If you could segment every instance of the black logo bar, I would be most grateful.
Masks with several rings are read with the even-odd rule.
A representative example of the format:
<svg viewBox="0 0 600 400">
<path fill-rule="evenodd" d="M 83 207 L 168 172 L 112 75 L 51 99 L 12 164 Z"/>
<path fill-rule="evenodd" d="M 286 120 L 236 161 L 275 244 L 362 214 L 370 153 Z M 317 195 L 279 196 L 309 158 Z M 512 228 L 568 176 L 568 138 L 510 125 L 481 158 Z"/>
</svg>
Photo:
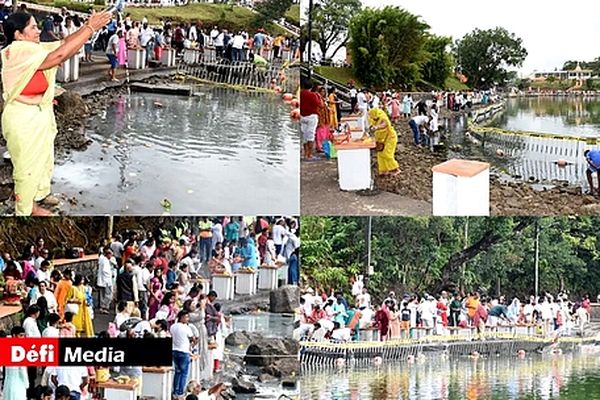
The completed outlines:
<svg viewBox="0 0 600 400">
<path fill-rule="evenodd" d="M 172 366 L 172 338 L 60 338 L 59 343 L 59 355 L 58 364 L 66 366 L 84 366 L 88 365 L 99 366 Z"/>
</svg>

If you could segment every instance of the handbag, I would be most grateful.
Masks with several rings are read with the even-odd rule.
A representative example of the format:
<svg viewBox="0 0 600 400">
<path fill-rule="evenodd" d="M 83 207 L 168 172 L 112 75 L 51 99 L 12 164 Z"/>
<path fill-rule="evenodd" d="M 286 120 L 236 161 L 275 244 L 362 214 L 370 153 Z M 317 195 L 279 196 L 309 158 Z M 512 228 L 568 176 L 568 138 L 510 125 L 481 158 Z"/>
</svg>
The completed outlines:
<svg viewBox="0 0 600 400">
<path fill-rule="evenodd" d="M 67 303 L 65 307 L 65 312 L 69 312 L 75 315 L 78 313 L 79 309 L 79 305 L 75 303 Z"/>
<path fill-rule="evenodd" d="M 378 152 L 382 152 L 385 148 L 385 143 L 387 140 L 388 134 L 389 136 L 389 130 L 384 140 L 385 141 L 380 142 L 376 142 L 376 145 L 375 150 Z"/>
</svg>

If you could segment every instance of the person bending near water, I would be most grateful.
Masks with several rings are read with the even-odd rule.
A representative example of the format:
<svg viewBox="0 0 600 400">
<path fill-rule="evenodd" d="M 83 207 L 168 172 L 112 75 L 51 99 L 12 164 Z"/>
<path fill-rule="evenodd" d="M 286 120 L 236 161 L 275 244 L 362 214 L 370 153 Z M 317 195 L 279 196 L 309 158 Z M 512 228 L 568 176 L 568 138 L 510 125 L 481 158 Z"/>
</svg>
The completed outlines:
<svg viewBox="0 0 600 400">
<path fill-rule="evenodd" d="M 586 171 L 587 180 L 590 187 L 590 195 L 600 194 L 600 150 L 587 150 L 583 153 L 588 164 L 588 167 Z M 597 176 L 599 181 L 598 189 L 595 189 L 593 181 L 593 175 L 595 172 Z"/>
<path fill-rule="evenodd" d="M 4 29 L 7 45 L 1 52 L 4 108 L 2 116 L 2 130 L 13 165 L 13 177 L 15 188 L 16 215 L 21 216 L 35 215 L 47 216 L 52 214 L 38 204 L 45 200 L 56 200 L 49 199 L 54 163 L 54 141 L 57 131 L 53 107 L 55 91 L 55 77 L 58 65 L 78 53 L 87 40 L 110 20 L 111 13 L 107 12 L 93 13 L 86 24 L 70 36 L 59 42 L 40 43 L 40 31 L 34 17 L 30 13 L 18 12 L 8 17 L 4 22 Z"/>
</svg>

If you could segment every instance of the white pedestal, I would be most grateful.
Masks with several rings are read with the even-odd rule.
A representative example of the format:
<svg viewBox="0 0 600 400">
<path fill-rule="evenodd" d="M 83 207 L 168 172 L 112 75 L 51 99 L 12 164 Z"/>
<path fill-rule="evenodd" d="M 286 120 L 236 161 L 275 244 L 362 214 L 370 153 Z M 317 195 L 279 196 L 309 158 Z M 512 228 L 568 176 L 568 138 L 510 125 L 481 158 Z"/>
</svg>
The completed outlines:
<svg viewBox="0 0 600 400">
<path fill-rule="evenodd" d="M 146 65 L 146 49 L 128 49 L 128 69 L 144 69 Z"/>
<path fill-rule="evenodd" d="M 232 300 L 234 297 L 234 276 L 218 275 L 213 275 L 212 280 L 212 286 L 213 290 L 218 294 L 218 298 L 225 300 Z"/>
<path fill-rule="evenodd" d="M 103 398 L 114 400 L 136 400 L 137 398 L 136 392 L 137 384 L 119 384 L 115 382 L 107 382 L 103 383 L 99 383 L 97 387 L 103 390 Z"/>
<path fill-rule="evenodd" d="M 490 209 L 489 200 L 490 193 L 489 184 L 489 164 L 475 161 L 461 160 L 451 160 L 433 167 L 433 216 L 489 216 Z"/>
<path fill-rule="evenodd" d="M 188 382 L 192 380 L 201 381 L 200 372 L 200 358 L 198 354 L 194 354 L 191 356 L 191 360 L 189 368 Z M 158 397 L 167 399 L 171 398 L 169 396 L 165 397 Z M 144 384 L 145 386 L 145 381 Z"/>
<path fill-rule="evenodd" d="M 176 53 L 175 49 L 165 49 L 162 54 L 161 59 L 161 64 L 164 66 L 170 67 L 175 66 L 175 59 Z"/>
<path fill-rule="evenodd" d="M 79 76 L 80 57 L 78 53 L 70 59 L 70 66 L 69 70 L 70 80 L 71 82 L 76 81 L 78 80 Z"/>
<path fill-rule="evenodd" d="M 289 283 L 288 281 L 288 277 L 289 265 L 286 263 L 279 268 L 278 273 L 278 280 L 283 280 L 284 284 L 285 285 Z"/>
<path fill-rule="evenodd" d="M 143 384 L 142 391 L 142 396 L 150 396 L 159 399 L 167 399 L 172 395 L 173 373 L 173 369 L 170 367 L 144 367 L 142 380 Z"/>
<path fill-rule="evenodd" d="M 63 63 L 59 65 L 56 75 L 56 79 L 58 82 L 65 83 L 69 82 L 71 77 L 71 59 L 66 59 Z"/>
<path fill-rule="evenodd" d="M 344 149 L 340 146 L 336 146 L 338 167 L 339 185 L 341 190 L 352 191 L 370 189 L 372 185 L 370 148 Z"/>
<path fill-rule="evenodd" d="M 242 295 L 254 295 L 257 291 L 256 286 L 257 278 L 256 273 L 237 273 L 236 276 L 236 284 L 235 293 Z"/>
<path fill-rule="evenodd" d="M 278 272 L 279 268 L 275 267 L 268 266 L 264 266 L 259 268 L 258 285 L 258 290 L 273 290 L 277 289 L 278 285 Z"/>
</svg>

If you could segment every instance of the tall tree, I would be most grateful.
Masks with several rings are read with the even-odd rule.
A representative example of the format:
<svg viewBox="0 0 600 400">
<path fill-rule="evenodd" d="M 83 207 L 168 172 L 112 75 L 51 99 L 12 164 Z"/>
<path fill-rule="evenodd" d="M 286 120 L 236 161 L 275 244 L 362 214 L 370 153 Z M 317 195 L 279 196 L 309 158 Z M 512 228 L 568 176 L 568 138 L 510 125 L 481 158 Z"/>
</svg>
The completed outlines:
<svg viewBox="0 0 600 400">
<path fill-rule="evenodd" d="M 468 78 L 467 84 L 475 88 L 486 88 L 505 84 L 508 77 L 507 67 L 520 67 L 529 53 L 523 46 L 521 38 L 501 27 L 485 30 L 476 29 L 456 42 L 455 51 L 458 65 Z"/>
<path fill-rule="evenodd" d="M 257 26 L 263 26 L 272 21 L 281 19 L 292 5 L 294 0 L 264 0 L 256 5 L 256 10 L 258 13 L 255 18 L 254 23 Z"/>
<path fill-rule="evenodd" d="M 425 50 L 428 54 L 428 61 L 423 65 L 422 70 L 423 79 L 429 83 L 440 88 L 444 88 L 446 80 L 451 74 L 453 69 L 454 61 L 449 49 L 452 43 L 452 39 L 449 37 L 430 35 L 425 44 Z"/>
<path fill-rule="evenodd" d="M 388 6 L 381 9 L 365 9 L 352 19 L 350 23 L 350 49 L 352 56 L 354 72 L 360 81 L 375 88 L 386 88 L 390 86 L 413 88 L 421 78 L 420 68 L 427 60 L 427 53 L 424 48 L 427 38 L 427 33 L 429 26 L 418 17 L 399 7 Z"/>
<path fill-rule="evenodd" d="M 313 13 L 313 29 L 317 43 L 319 44 L 324 55 L 333 58 L 338 52 L 342 48 L 347 45 L 348 39 L 348 26 L 350 21 L 353 16 L 360 12 L 362 5 L 360 0 L 321 0 L 315 2 Z"/>
</svg>

